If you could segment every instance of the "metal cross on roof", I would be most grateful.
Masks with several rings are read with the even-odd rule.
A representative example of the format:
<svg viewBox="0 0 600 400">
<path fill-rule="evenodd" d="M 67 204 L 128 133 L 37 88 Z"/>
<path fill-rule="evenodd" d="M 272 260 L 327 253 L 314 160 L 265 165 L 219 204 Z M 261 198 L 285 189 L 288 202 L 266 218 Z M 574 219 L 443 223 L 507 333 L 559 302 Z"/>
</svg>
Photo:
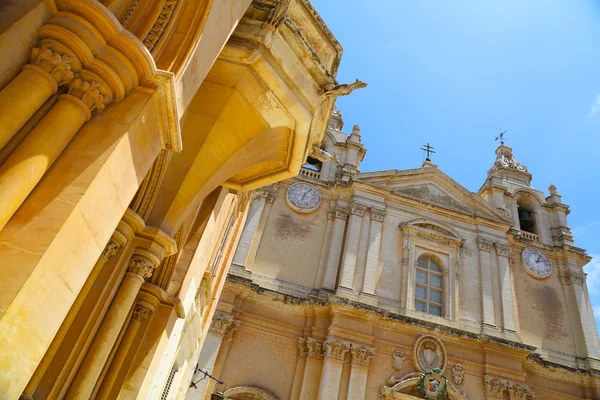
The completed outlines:
<svg viewBox="0 0 600 400">
<path fill-rule="evenodd" d="M 506 135 L 507 130 L 504 131 L 499 134 L 500 135 L 496 137 L 495 141 L 501 140 L 499 141 L 501 141 L 501 145 L 505 144 L 504 143 L 505 133 Z"/>
<path fill-rule="evenodd" d="M 429 145 L 431 144 L 428 143 L 420 149 L 426 152 L 427 152 L 427 156 L 426 161 L 427 161 L 431 162 L 430 155 L 432 153 L 436 153 L 433 149 L 435 148 Z"/>
</svg>

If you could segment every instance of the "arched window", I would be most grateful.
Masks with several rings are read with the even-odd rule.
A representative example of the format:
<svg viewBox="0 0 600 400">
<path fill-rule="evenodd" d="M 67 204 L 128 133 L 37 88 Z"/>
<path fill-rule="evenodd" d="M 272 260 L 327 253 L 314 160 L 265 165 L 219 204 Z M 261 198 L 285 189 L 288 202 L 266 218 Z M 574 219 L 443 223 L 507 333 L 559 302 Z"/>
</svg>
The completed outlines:
<svg viewBox="0 0 600 400">
<path fill-rule="evenodd" d="M 443 307 L 442 296 L 443 291 L 442 284 L 442 268 L 439 262 L 433 257 L 429 255 L 421 255 L 417 260 L 416 270 L 415 293 L 415 310 L 438 316 L 442 316 L 442 311 Z"/>
</svg>

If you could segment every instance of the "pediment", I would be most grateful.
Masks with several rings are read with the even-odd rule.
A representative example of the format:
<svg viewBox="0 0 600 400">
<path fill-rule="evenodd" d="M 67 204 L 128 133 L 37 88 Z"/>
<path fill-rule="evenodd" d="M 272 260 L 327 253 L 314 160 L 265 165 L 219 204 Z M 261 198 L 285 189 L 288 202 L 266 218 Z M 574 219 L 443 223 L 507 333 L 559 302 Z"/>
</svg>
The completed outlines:
<svg viewBox="0 0 600 400">
<path fill-rule="evenodd" d="M 507 216 L 496 210 L 477 194 L 471 192 L 435 167 L 427 167 L 410 170 L 397 170 L 363 173 L 358 176 L 359 181 L 385 188 L 397 195 L 448 209 L 465 214 L 470 214 L 504 222 L 512 223 Z"/>
</svg>

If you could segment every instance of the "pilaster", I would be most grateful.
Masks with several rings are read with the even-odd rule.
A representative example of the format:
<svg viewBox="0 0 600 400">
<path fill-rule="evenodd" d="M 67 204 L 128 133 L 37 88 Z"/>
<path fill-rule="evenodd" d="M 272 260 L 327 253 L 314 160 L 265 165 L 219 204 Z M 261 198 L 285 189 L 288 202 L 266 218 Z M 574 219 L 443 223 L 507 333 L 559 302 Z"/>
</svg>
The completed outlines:
<svg viewBox="0 0 600 400">
<path fill-rule="evenodd" d="M 494 244 L 498 260 L 500 283 L 500 291 L 502 307 L 502 315 L 503 319 L 502 324 L 504 330 L 510 334 L 516 334 L 516 325 L 518 309 L 515 306 L 514 289 L 513 272 L 509 262 L 510 252 L 510 248 L 508 245 L 495 242 Z"/>
<path fill-rule="evenodd" d="M 348 395 L 347 400 L 364 400 L 365 398 L 368 372 L 371 360 L 375 354 L 375 349 L 371 347 L 366 347 L 361 345 L 353 344 L 350 351 L 351 357 L 351 369 L 349 382 Z"/>
<path fill-rule="evenodd" d="M 481 276 L 482 298 L 482 317 L 484 330 L 487 328 L 496 328 L 494 309 L 494 302 L 492 284 L 491 257 L 490 253 L 492 245 L 491 241 L 481 238 L 477 238 L 477 242 L 479 254 Z"/>
<path fill-rule="evenodd" d="M 371 208 L 371 216 L 368 247 L 362 295 L 371 296 L 375 296 L 376 283 L 381 243 L 382 226 L 385 216 L 385 211 L 379 209 Z"/>
<path fill-rule="evenodd" d="M 335 339 L 329 339 L 323 344 L 324 352 L 324 359 L 319 392 L 319 399 L 326 400 L 337 400 L 340 388 L 340 382 L 344 360 L 346 355 L 351 348 L 351 344 Z"/>
<path fill-rule="evenodd" d="M 359 244 L 361 228 L 362 227 L 364 212 L 366 210 L 366 206 L 356 203 L 352 203 L 350 209 L 350 214 L 347 231 L 341 270 L 339 289 L 348 290 L 352 291 L 354 288 L 354 282 L 357 257 L 357 252 Z"/>
<path fill-rule="evenodd" d="M 331 291 L 335 291 L 335 287 L 343 241 L 346 222 L 348 218 L 348 211 L 338 206 L 333 209 L 334 216 L 333 229 L 331 237 L 331 241 L 328 254 L 323 284 L 323 288 Z"/>
</svg>

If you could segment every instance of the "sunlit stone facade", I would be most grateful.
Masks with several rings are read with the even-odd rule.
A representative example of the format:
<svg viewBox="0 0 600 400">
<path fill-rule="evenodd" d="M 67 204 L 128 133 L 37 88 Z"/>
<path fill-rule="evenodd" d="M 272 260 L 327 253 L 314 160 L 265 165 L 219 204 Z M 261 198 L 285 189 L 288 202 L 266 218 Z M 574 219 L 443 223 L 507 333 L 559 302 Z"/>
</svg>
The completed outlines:
<svg viewBox="0 0 600 400">
<path fill-rule="evenodd" d="M 417 398 L 474 399 L 600 399 L 600 367 L 598 337 L 582 267 L 590 260 L 583 249 L 576 247 L 566 219 L 569 209 L 553 185 L 547 195 L 531 186 L 531 175 L 503 142 L 490 157 L 491 168 L 479 192 L 471 193 L 428 160 L 418 169 L 360 172 L 360 164 L 366 152 L 358 125 L 344 132 L 341 114 L 336 109 L 331 116 L 319 159 L 312 157 L 296 177 L 254 191 L 248 214 L 206 344 L 199 357 L 199 367 L 224 380 L 226 387 L 209 382 L 188 390 L 186 399 L 207 399 L 211 392 L 223 389 L 231 399 L 413 399 Z M 218 321 L 227 321 L 229 328 L 223 329 Z"/>
</svg>

